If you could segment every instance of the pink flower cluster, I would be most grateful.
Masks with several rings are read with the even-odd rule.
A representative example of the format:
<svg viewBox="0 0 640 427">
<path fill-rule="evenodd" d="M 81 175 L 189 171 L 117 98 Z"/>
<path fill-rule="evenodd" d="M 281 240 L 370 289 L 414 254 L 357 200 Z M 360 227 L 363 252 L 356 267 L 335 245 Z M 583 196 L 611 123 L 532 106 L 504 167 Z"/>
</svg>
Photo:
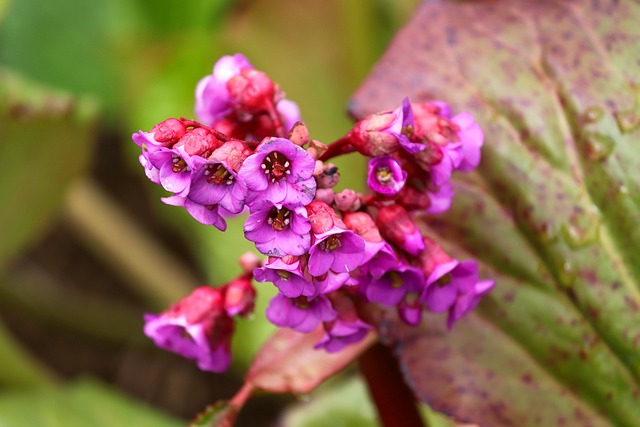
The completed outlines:
<svg viewBox="0 0 640 427">
<path fill-rule="evenodd" d="M 448 327 L 477 306 L 480 298 L 494 286 L 493 281 L 480 281 L 476 261 L 457 261 L 446 254 L 438 244 L 424 236 L 414 220 L 415 213 L 442 213 L 449 208 L 454 191 L 449 179 L 454 171 L 468 172 L 478 166 L 484 134 L 468 112 L 453 116 L 448 106 L 441 102 L 410 103 L 406 98 L 397 110 L 374 114 L 358 122 L 346 136 L 328 146 L 310 138 L 306 126 L 299 121 L 297 108 L 264 73 L 254 69 L 245 57 L 239 54 L 220 58 L 212 74 L 199 82 L 196 92 L 196 114 L 201 122 L 182 119 L 167 119 L 148 132 L 133 134 L 133 140 L 143 149 L 139 158 L 149 179 L 173 194 L 162 201 L 185 208 L 198 222 L 226 230 L 225 217 L 248 211 L 243 233 L 267 259 L 261 263 L 244 261 L 243 278 L 252 276 L 258 282 L 271 282 L 280 290 L 267 309 L 266 316 L 273 324 L 306 333 L 324 327 L 324 337 L 316 346 L 334 352 L 364 338 L 373 327 L 363 319 L 358 308 L 370 302 L 397 308 L 400 317 L 409 324 L 419 324 L 424 309 L 448 313 Z M 199 289 L 162 315 L 148 315 L 145 331 L 159 346 L 197 360 L 201 369 L 219 371 L 230 359 L 228 343 L 233 329 L 232 313 L 209 295 L 219 291 Z M 372 193 L 363 195 L 349 189 L 334 191 L 339 181 L 338 169 L 327 160 L 355 150 L 370 158 L 367 183 Z M 256 292 L 246 278 L 241 288 L 226 285 L 244 308 L 237 312 L 246 313 Z"/>
</svg>

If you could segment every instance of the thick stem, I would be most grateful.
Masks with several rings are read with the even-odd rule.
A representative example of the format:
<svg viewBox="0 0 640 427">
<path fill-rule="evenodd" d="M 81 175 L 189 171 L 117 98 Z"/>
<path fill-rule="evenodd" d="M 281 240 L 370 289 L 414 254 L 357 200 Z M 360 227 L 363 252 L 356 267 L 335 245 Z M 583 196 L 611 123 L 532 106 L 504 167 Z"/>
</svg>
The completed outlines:
<svg viewBox="0 0 640 427">
<path fill-rule="evenodd" d="M 274 128 L 274 132 L 277 137 L 283 138 L 287 138 L 287 134 L 288 130 L 285 129 L 283 125 L 280 117 L 272 101 L 269 104 L 268 112 L 269 116 L 273 123 Z"/>
<path fill-rule="evenodd" d="M 380 421 L 384 427 L 426 427 L 416 407 L 415 397 L 405 382 L 397 362 L 389 348 L 381 344 L 377 343 L 366 351 L 359 359 L 359 367 L 367 382 L 370 394 L 377 409 Z"/>
<path fill-rule="evenodd" d="M 351 143 L 351 137 L 349 133 L 348 134 L 332 143 L 328 147 L 328 149 L 321 154 L 318 159 L 324 162 L 332 158 L 337 157 L 341 155 L 350 153 L 356 151 L 355 147 Z"/>
</svg>

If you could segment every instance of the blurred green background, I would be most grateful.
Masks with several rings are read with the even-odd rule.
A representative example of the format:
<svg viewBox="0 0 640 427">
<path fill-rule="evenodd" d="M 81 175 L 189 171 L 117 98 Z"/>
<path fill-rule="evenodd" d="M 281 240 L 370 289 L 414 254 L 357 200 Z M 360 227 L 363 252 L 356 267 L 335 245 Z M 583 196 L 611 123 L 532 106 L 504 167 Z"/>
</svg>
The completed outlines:
<svg viewBox="0 0 640 427">
<path fill-rule="evenodd" d="M 198 80 L 209 72 L 218 57 L 242 51 L 256 67 L 268 73 L 300 107 L 314 139 L 329 142 L 342 136 L 352 125 L 345 112 L 349 98 L 397 30 L 408 19 L 419 0 L 311 0 L 307 1 L 225 0 L 97 0 L 89 2 L 78 0 L 0 0 L 0 318 L 0 426 L 180 425 L 213 400 L 232 396 L 256 348 L 272 330 L 262 313 L 273 287 L 260 287 L 260 303 L 254 318 L 240 324 L 234 342 L 234 365 L 231 373 L 220 376 L 199 372 L 192 363 L 155 349 L 142 334 L 142 312 L 161 310 L 200 283 L 221 284 L 239 272 L 235 259 L 252 246 L 242 239 L 242 220 L 232 221 L 226 234 L 200 225 L 181 210 L 161 204 L 162 191 L 146 180 L 137 162 L 137 150 L 129 135 L 169 117 L 193 117 L 193 91 Z M 375 425 L 372 408 L 363 402 L 364 390 L 355 380 L 343 379 L 327 386 L 337 398 L 313 398 L 311 414 L 333 415 L 331 425 Z M 292 397 L 257 398 L 242 415 L 239 425 L 271 425 Z M 364 178 L 362 161 L 348 157 L 340 162 L 344 185 L 359 188 Z M 287 415 L 287 425 L 307 425 L 302 408 Z"/>
</svg>

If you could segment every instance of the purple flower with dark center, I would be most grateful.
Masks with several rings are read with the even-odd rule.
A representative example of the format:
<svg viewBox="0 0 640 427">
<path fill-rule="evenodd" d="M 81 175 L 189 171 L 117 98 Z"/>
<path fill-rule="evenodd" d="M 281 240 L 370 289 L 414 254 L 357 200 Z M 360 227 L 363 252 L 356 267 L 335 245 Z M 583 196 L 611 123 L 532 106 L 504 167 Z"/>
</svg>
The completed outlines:
<svg viewBox="0 0 640 427">
<path fill-rule="evenodd" d="M 196 361 L 200 369 L 213 372 L 223 372 L 229 367 L 231 359 L 230 346 L 230 341 L 234 326 L 233 321 L 226 313 L 223 308 L 223 298 L 219 290 L 206 287 L 201 287 L 160 315 L 146 314 L 145 319 L 144 333 L 154 341 L 157 346 Z"/>
<path fill-rule="evenodd" d="M 457 169 L 463 172 L 467 172 L 476 168 L 479 164 L 481 156 L 480 152 L 484 139 L 484 135 L 482 129 L 475 121 L 471 114 L 464 112 L 453 117 L 451 121 L 459 127 L 458 137 L 462 145 L 462 159 Z"/>
<path fill-rule="evenodd" d="M 266 311 L 266 317 L 275 325 L 281 327 L 288 327 L 300 332 L 307 333 L 312 331 L 318 327 L 321 322 L 329 322 L 335 319 L 337 315 L 328 298 L 322 295 L 316 297 L 311 300 L 303 296 L 293 299 L 288 298 L 281 293 L 271 300 Z"/>
<path fill-rule="evenodd" d="M 323 338 L 313 347 L 317 349 L 322 348 L 331 353 L 337 352 L 349 345 L 360 341 L 365 338 L 369 331 L 374 328 L 357 318 L 349 321 L 338 317 L 335 321 L 325 325 L 325 333 Z"/>
<path fill-rule="evenodd" d="M 196 156 L 193 161 L 195 171 L 192 177 L 190 190 L 188 196 L 189 199 L 201 205 L 209 206 L 218 204 L 232 214 L 240 213 L 243 209 L 247 193 L 247 189 L 242 180 L 223 162 L 215 160 L 206 160 Z"/>
<path fill-rule="evenodd" d="M 299 256 L 305 254 L 310 247 L 311 233 L 310 235 L 311 225 L 307 217 L 306 209 L 301 206 L 293 206 L 289 204 L 275 204 L 268 201 L 264 201 L 251 206 L 251 213 L 245 223 L 244 230 L 245 238 L 255 243 L 258 250 L 265 255 L 280 257 L 287 255 Z"/>
<path fill-rule="evenodd" d="M 361 265 L 365 255 L 365 243 L 363 239 L 352 231 L 335 227 L 325 233 L 316 236 L 316 240 L 309 250 L 309 256 L 308 270 L 310 274 L 317 277 L 322 275 L 331 270 L 337 273 L 348 273 L 353 271 Z"/>
<path fill-rule="evenodd" d="M 441 213 L 447 211 L 451 205 L 453 197 L 455 193 L 453 185 L 449 182 L 445 182 L 444 184 L 437 188 L 436 192 L 427 191 L 429 196 L 430 201 L 430 205 L 425 211 L 432 214 Z"/>
<path fill-rule="evenodd" d="M 370 159 L 368 166 L 368 177 L 367 182 L 369 187 L 374 191 L 385 196 L 391 197 L 396 195 L 402 190 L 407 178 L 407 172 L 403 170 L 399 162 L 394 158 L 390 156 L 381 156 Z"/>
<path fill-rule="evenodd" d="M 408 292 L 414 292 L 421 293 L 425 286 L 425 279 L 423 274 L 420 269 L 404 265 L 399 266 L 386 272 L 385 274 L 378 278 L 368 277 L 361 279 L 361 286 L 368 300 L 372 302 L 377 302 L 389 306 L 394 306 L 401 302 Z"/>
<path fill-rule="evenodd" d="M 423 304 L 420 301 L 421 292 L 409 291 L 398 304 L 397 306 L 399 317 L 406 323 L 413 326 L 418 325 L 422 319 Z"/>
<path fill-rule="evenodd" d="M 305 278 L 301 268 L 299 260 L 289 264 L 285 263 L 281 258 L 277 258 L 262 267 L 256 268 L 253 272 L 254 279 L 259 282 L 272 282 L 280 291 L 285 296 L 289 298 L 296 298 L 302 296 L 312 297 L 317 294 L 316 288 L 310 281 Z"/>
<path fill-rule="evenodd" d="M 148 152 L 147 158 L 151 165 L 159 170 L 160 185 L 166 190 L 181 196 L 186 196 L 189 192 L 191 183 L 192 167 L 190 156 L 186 153 L 182 147 L 177 147 L 173 149 L 160 148 L 152 152 Z"/>
<path fill-rule="evenodd" d="M 227 87 L 227 82 L 236 75 L 240 74 L 241 70 L 254 68 L 243 54 L 236 54 L 232 56 L 224 56 L 217 61 L 213 68 L 213 73 L 201 79 L 196 88 L 195 114 L 199 121 L 209 126 L 213 126 L 217 122 L 233 111 L 233 101 Z"/>
<path fill-rule="evenodd" d="M 312 201 L 316 191 L 316 182 L 312 175 L 315 167 L 315 160 L 303 149 L 287 139 L 281 138 L 270 138 L 263 141 L 258 147 L 255 153 L 246 159 L 239 171 L 239 175 L 244 181 L 249 190 L 249 194 L 246 203 L 250 206 L 261 200 L 267 200 L 275 204 L 284 203 L 306 205 Z"/>
<path fill-rule="evenodd" d="M 472 260 L 460 262 L 453 260 L 436 266 L 427 280 L 427 286 L 421 297 L 431 311 L 440 312 L 449 311 L 448 322 L 449 329 L 458 319 L 476 307 L 481 297 L 492 289 L 495 281 L 479 281 L 478 274 L 478 264 Z"/>
</svg>

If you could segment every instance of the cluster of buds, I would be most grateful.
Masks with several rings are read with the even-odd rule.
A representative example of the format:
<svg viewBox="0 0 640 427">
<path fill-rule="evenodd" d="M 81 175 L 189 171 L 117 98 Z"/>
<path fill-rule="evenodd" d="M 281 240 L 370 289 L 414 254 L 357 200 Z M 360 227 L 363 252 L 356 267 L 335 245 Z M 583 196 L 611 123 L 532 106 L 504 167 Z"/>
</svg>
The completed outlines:
<svg viewBox="0 0 640 427">
<path fill-rule="evenodd" d="M 436 242 L 424 236 L 415 221 L 416 214 L 445 212 L 450 206 L 454 191 L 449 179 L 454 171 L 468 172 L 479 165 L 483 132 L 468 112 L 452 116 L 449 106 L 440 102 L 411 103 L 406 98 L 396 110 L 374 114 L 358 122 L 344 137 L 329 145 L 311 139 L 294 103 L 288 101 L 265 74 L 254 69 L 243 55 L 225 56 L 215 65 L 213 75 L 205 77 L 196 89 L 196 114 L 199 120 L 167 119 L 148 132 L 133 134 L 133 140 L 143 149 L 139 158 L 150 180 L 174 194 L 162 200 L 169 205 L 182 206 L 198 221 L 225 231 L 225 217 L 248 212 L 243 233 L 266 258 L 261 264 L 245 262 L 240 297 L 244 308 L 233 313 L 213 299 L 224 300 L 234 282 L 221 288 L 200 288 L 161 316 L 148 316 L 146 332 L 160 346 L 199 361 L 201 369 L 218 371 L 229 362 L 228 344 L 233 327 L 231 315 L 248 313 L 255 293 L 248 278 L 272 283 L 280 290 L 267 309 L 266 316 L 273 324 L 305 333 L 324 327 L 324 336 L 317 346 L 333 353 L 364 338 L 373 327 L 360 317 L 358 307 L 371 302 L 397 308 L 400 318 L 413 325 L 420 323 L 423 311 L 448 312 L 448 327 L 477 305 L 481 296 L 493 288 L 493 281 L 479 281 L 477 263 L 471 260 L 459 261 L 449 256 Z M 335 190 L 340 174 L 330 158 L 356 151 L 370 158 L 367 181 L 370 192 L 364 196 L 351 189 Z M 209 346 L 208 359 L 201 354 L 205 340 Z M 215 364 L 211 359 L 220 357 L 222 362 Z"/>
</svg>

